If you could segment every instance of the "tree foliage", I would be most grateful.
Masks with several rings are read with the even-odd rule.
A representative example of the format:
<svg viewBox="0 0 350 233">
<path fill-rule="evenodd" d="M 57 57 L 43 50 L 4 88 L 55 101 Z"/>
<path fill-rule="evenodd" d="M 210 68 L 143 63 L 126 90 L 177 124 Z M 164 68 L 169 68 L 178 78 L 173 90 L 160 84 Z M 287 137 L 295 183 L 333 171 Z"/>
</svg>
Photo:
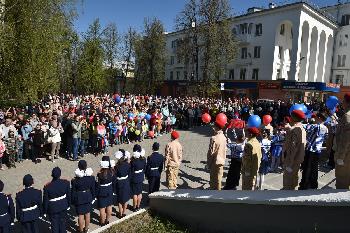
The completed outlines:
<svg viewBox="0 0 350 233">
<path fill-rule="evenodd" d="M 203 78 L 202 83 L 210 89 L 218 83 L 219 78 L 225 74 L 226 70 L 226 64 L 232 63 L 234 61 L 237 51 L 237 43 L 231 31 L 231 27 L 230 16 L 231 8 L 228 0 L 189 0 L 184 9 L 178 16 L 176 20 L 176 29 L 183 31 L 183 36 L 179 43 L 178 54 L 184 62 L 186 67 L 194 70 L 195 64 L 198 61 L 202 69 Z M 196 53 L 193 52 L 197 49 Z"/>
<path fill-rule="evenodd" d="M 144 24 L 144 29 L 143 34 L 136 37 L 135 42 L 136 73 L 136 79 L 135 83 L 140 91 L 140 93 L 154 93 L 159 88 L 162 83 L 164 79 L 165 73 L 165 44 L 166 46 L 164 29 L 163 25 L 160 20 L 155 18 L 151 19 L 145 19 Z"/>
<path fill-rule="evenodd" d="M 64 35 L 68 34 L 71 28 L 72 15 L 69 9 L 72 4 L 71 0 L 36 0 L 28 1 L 6 0 L 3 16 L 3 22 L 0 35 L 0 76 L 1 96 L 4 98 L 14 98 L 23 102 L 28 100 L 34 101 L 42 95 L 59 90 L 59 79 L 64 51 L 67 47 Z"/>
</svg>

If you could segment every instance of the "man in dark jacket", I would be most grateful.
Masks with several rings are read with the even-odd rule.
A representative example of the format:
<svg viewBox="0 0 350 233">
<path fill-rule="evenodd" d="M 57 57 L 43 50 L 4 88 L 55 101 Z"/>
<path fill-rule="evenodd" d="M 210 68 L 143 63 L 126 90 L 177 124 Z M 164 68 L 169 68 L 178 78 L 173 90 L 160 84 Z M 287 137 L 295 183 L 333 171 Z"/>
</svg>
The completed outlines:
<svg viewBox="0 0 350 233">
<path fill-rule="evenodd" d="M 146 176 L 148 180 L 149 186 L 149 194 L 159 191 L 160 185 L 161 172 L 163 171 L 164 160 L 164 156 L 163 155 L 159 153 L 159 143 L 155 142 L 152 147 L 153 152 L 147 159 L 146 172 Z"/>
<path fill-rule="evenodd" d="M 22 225 L 22 233 L 35 233 L 39 232 L 38 220 L 42 213 L 42 192 L 39 190 L 33 188 L 32 186 L 34 183 L 33 178 L 30 174 L 26 174 L 23 179 L 23 184 L 25 188 L 16 195 L 16 215 L 18 220 Z"/>
<path fill-rule="evenodd" d="M 38 159 L 42 154 L 44 150 L 45 138 L 44 133 L 41 128 L 42 124 L 40 123 L 38 123 L 33 133 L 32 132 L 33 144 L 33 156 L 32 160 L 34 163 L 38 163 L 39 162 Z"/>
</svg>

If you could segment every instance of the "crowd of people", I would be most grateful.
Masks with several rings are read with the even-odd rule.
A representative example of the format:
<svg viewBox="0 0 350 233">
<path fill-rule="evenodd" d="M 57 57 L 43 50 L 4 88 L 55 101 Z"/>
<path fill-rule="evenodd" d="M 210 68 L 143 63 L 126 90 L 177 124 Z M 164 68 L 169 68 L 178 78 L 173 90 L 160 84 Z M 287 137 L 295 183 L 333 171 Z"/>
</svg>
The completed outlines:
<svg viewBox="0 0 350 233">
<path fill-rule="evenodd" d="M 38 218 L 43 215 L 48 215 L 52 232 L 66 232 L 65 224 L 67 211 L 73 204 L 78 216 L 79 232 L 87 232 L 89 228 L 90 214 L 95 204 L 100 213 L 99 221 L 102 226 L 108 224 L 111 217 L 113 204 L 117 204 L 120 218 L 124 217 L 128 200 L 133 199 L 133 210 L 137 211 L 140 207 L 142 196 L 142 185 L 146 176 L 149 184 L 149 194 L 159 190 L 161 174 L 164 168 L 166 172 L 166 184 L 169 189 L 176 189 L 183 151 L 178 139 L 181 135 L 174 129 L 187 129 L 209 123 L 213 126 L 214 134 L 209 143 L 206 168 L 210 174 L 210 189 L 222 190 L 223 168 L 228 158 L 230 162 L 224 190 L 236 190 L 242 178 L 242 190 L 263 190 L 264 175 L 270 172 L 283 172 L 283 189 L 294 190 L 298 185 L 298 172 L 302 168 L 302 178 L 298 189 L 318 189 L 318 161 L 322 153 L 327 154 L 329 168 L 336 168 L 336 187 L 348 189 L 350 184 L 348 169 L 350 165 L 346 155 L 347 141 L 339 135 L 344 134 L 350 126 L 348 114 L 350 107 L 350 95 L 344 96 L 344 103 L 331 111 L 325 104 L 315 101 L 306 105 L 304 110 L 297 108 L 290 102 L 258 102 L 245 98 L 221 99 L 190 97 L 181 98 L 127 95 L 80 96 L 66 95 L 50 95 L 37 104 L 28 105 L 22 108 L 10 108 L 0 112 L 1 125 L 0 158 L 10 168 L 25 159 L 30 159 L 35 163 L 45 158 L 53 162 L 58 158 L 62 158 L 76 161 L 81 156 L 74 178 L 71 182 L 60 179 L 61 170 L 57 167 L 52 170 L 52 181 L 44 187 L 42 192 L 33 188 L 33 178 L 28 174 L 23 179 L 24 190 L 16 195 L 16 215 L 12 198 L 2 193 L 4 184 L 0 181 L 0 228 L 5 232 L 10 232 L 10 225 L 16 217 L 22 225 L 23 232 L 38 232 Z M 153 153 L 146 158 L 145 150 L 137 143 L 148 138 L 155 138 L 169 132 L 172 140 L 167 145 L 163 156 L 159 151 L 159 145 L 156 141 L 152 147 Z M 88 152 L 96 156 L 103 154 L 100 165 L 101 169 L 95 177 L 83 158 Z M 114 155 L 115 159 L 107 155 L 108 147 L 124 143 L 135 143 L 132 153 L 121 149 Z M 251 125 L 251 117 L 263 119 L 263 124 Z"/>
</svg>

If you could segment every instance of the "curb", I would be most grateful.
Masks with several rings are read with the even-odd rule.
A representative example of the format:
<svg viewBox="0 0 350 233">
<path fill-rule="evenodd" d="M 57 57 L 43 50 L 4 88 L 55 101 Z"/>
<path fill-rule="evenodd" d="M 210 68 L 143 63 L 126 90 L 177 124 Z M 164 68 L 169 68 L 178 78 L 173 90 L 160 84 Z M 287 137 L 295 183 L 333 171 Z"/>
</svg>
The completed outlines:
<svg viewBox="0 0 350 233">
<path fill-rule="evenodd" d="M 95 230 L 91 231 L 91 233 L 100 233 L 106 230 L 114 225 L 121 223 L 135 216 L 145 212 L 149 209 L 149 207 L 145 207 L 145 208 L 139 210 L 139 211 L 132 213 L 121 219 L 115 220 L 117 221 L 112 222 L 105 226 L 99 228 Z"/>
</svg>

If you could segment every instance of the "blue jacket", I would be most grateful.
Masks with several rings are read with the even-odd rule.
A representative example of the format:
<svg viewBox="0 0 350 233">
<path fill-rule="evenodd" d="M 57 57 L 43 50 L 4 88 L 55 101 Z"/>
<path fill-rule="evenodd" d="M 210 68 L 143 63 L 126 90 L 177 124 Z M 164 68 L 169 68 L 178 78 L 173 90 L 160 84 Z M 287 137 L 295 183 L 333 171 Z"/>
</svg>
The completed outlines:
<svg viewBox="0 0 350 233">
<path fill-rule="evenodd" d="M 127 162 L 120 162 L 115 168 L 116 172 L 116 176 L 117 182 L 116 181 L 117 187 L 121 187 L 125 184 L 130 182 L 130 177 L 131 165 Z"/>
<path fill-rule="evenodd" d="M 146 177 L 160 177 L 163 170 L 164 162 L 164 156 L 161 154 L 157 152 L 153 152 L 147 159 L 146 172 Z"/>
<path fill-rule="evenodd" d="M 30 135 L 33 130 L 32 126 L 29 124 L 25 124 L 27 125 L 23 125 L 21 128 L 22 136 L 23 136 L 23 140 L 25 141 L 30 139 Z"/>
<path fill-rule="evenodd" d="M 93 176 L 86 176 L 82 177 L 78 177 L 74 179 L 71 181 L 72 191 L 72 204 L 76 205 L 80 205 L 90 203 L 94 200 L 96 196 L 95 193 L 95 177 Z"/>
<path fill-rule="evenodd" d="M 132 159 L 131 164 L 131 182 L 134 183 L 142 183 L 144 180 L 144 176 L 146 168 L 146 161 L 144 158 L 140 158 L 138 159 Z"/>
<path fill-rule="evenodd" d="M 37 219 L 41 216 L 42 212 L 42 191 L 29 187 L 30 188 L 26 188 L 18 193 L 17 192 L 16 199 L 16 216 L 19 222 L 29 222 Z"/>
<path fill-rule="evenodd" d="M 14 222 L 15 214 L 15 210 L 13 200 L 11 196 L 10 195 L 6 195 L 2 193 L 0 193 L 0 227 L 2 227 L 8 225 L 13 222 Z"/>
<path fill-rule="evenodd" d="M 96 192 L 96 196 L 97 198 L 102 197 L 102 198 L 110 196 L 115 192 L 114 188 L 115 184 L 115 178 L 116 180 L 115 174 L 114 174 L 110 171 L 108 171 L 108 173 L 106 177 L 104 177 L 102 173 L 98 173 L 97 175 Z"/>
<path fill-rule="evenodd" d="M 70 206 L 71 201 L 70 190 L 70 182 L 66 180 L 61 179 L 57 179 L 50 182 L 50 183 L 46 184 L 44 188 L 43 207 L 44 214 L 56 214 L 68 209 Z"/>
</svg>

